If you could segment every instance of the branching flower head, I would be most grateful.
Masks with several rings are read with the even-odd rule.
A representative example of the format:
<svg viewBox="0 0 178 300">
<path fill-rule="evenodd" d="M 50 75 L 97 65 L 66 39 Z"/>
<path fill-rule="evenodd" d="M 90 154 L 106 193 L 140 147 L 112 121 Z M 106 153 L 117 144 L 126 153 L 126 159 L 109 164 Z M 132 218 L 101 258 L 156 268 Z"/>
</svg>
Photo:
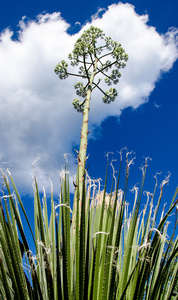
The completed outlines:
<svg viewBox="0 0 178 300">
<path fill-rule="evenodd" d="M 100 87 L 101 78 L 98 78 L 99 73 L 104 79 L 105 83 L 109 86 L 113 84 L 117 84 L 121 75 L 120 69 L 125 67 L 128 56 L 125 51 L 120 44 L 110 38 L 112 37 L 105 37 L 105 35 L 101 29 L 93 26 L 92 25 L 89 29 L 85 30 L 81 36 L 76 42 L 73 50 L 68 57 L 71 62 L 71 66 L 79 66 L 78 73 L 72 73 L 67 71 L 68 64 L 63 60 L 57 65 L 55 69 L 55 73 L 59 76 L 60 79 L 64 79 L 71 75 L 79 77 L 87 81 L 84 83 L 79 81 L 75 86 L 77 96 L 85 98 L 89 89 L 92 92 L 95 88 L 100 90 L 103 94 L 103 102 L 108 104 L 114 101 L 118 94 L 116 89 L 111 87 L 110 89 L 105 91 Z M 73 101 L 74 108 L 79 112 L 82 112 L 85 105 L 85 101 L 80 103 L 78 98 Z M 97 80 L 95 83 L 95 78 Z"/>
<path fill-rule="evenodd" d="M 105 92 L 105 94 L 102 99 L 103 99 L 103 102 L 109 104 L 115 100 L 118 94 L 116 89 L 115 88 L 111 88 Z"/>
<path fill-rule="evenodd" d="M 76 42 L 73 49 L 72 53 L 69 54 L 69 59 L 71 60 L 72 64 L 72 65 L 76 65 L 80 62 L 80 58 L 84 56 L 86 57 L 91 54 L 95 55 L 101 53 L 101 49 L 99 46 L 97 49 L 96 45 L 97 41 L 100 37 L 102 39 L 104 38 L 104 34 L 102 30 L 96 27 L 92 26 L 87 30 L 85 31 L 84 32 L 81 36 Z"/>
<path fill-rule="evenodd" d="M 63 60 L 59 63 L 58 64 L 55 69 L 55 73 L 59 76 L 60 79 L 66 79 L 68 76 L 67 70 L 68 64 Z"/>
<path fill-rule="evenodd" d="M 80 103 L 78 98 L 74 98 L 76 99 L 73 99 L 72 103 L 74 107 L 75 110 L 79 112 L 83 112 L 84 106 L 84 101 Z"/>
</svg>

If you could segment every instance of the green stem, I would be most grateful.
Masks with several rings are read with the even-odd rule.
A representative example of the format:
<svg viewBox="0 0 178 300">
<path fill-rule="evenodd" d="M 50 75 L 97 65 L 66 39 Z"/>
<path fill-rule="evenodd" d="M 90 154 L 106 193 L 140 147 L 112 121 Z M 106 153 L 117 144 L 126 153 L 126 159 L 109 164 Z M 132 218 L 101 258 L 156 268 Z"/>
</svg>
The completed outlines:
<svg viewBox="0 0 178 300">
<path fill-rule="evenodd" d="M 88 86 L 87 94 L 86 96 L 83 114 L 83 120 L 81 132 L 80 145 L 80 149 L 78 155 L 78 163 L 76 179 L 76 187 L 74 195 L 73 209 L 73 213 L 72 220 L 73 220 L 72 224 L 72 233 L 71 233 L 73 237 L 75 236 L 75 229 L 77 225 L 76 222 L 76 214 L 77 196 L 80 202 L 81 201 L 83 192 L 83 188 L 84 186 L 83 182 L 85 178 L 85 169 L 87 150 L 88 131 L 88 127 L 89 113 L 91 96 L 92 88 L 93 81 L 96 73 L 97 67 L 97 58 L 95 58 L 95 63 L 93 68 L 93 72 L 89 79 Z M 73 244 L 72 247 L 75 248 L 75 239 L 74 237 L 72 244 Z M 72 255 L 72 261 L 74 258 L 74 251 Z M 80 211 L 79 213 L 79 219 L 80 217 Z"/>
<path fill-rule="evenodd" d="M 83 185 L 85 170 L 86 159 L 87 151 L 88 131 L 88 124 L 89 116 L 90 102 L 91 98 L 92 86 L 95 75 L 97 68 L 97 58 L 95 58 L 95 63 L 92 75 L 90 76 L 89 81 L 87 93 L 85 101 L 85 104 L 83 112 L 83 120 L 81 132 L 80 144 L 80 148 L 78 156 L 78 166 L 77 171 L 79 175 L 78 177 L 79 179 L 78 185 L 79 191 L 80 200 L 81 199 L 83 190 Z"/>
</svg>

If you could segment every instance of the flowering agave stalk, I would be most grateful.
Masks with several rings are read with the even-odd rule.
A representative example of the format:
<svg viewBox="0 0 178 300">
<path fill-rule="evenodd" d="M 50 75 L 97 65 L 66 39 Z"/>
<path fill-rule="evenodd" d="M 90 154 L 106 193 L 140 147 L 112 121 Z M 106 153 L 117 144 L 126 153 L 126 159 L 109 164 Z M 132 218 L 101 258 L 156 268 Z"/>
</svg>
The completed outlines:
<svg viewBox="0 0 178 300">
<path fill-rule="evenodd" d="M 109 103 L 115 100 L 117 96 L 117 92 L 115 88 L 110 87 L 109 90 L 104 91 L 101 85 L 101 81 L 100 74 L 104 78 L 105 82 L 109 87 L 113 84 L 117 84 L 121 75 L 119 70 L 125 67 L 128 57 L 121 45 L 114 41 L 110 37 L 106 37 L 102 30 L 96 27 L 91 26 L 88 30 L 86 30 L 76 42 L 73 51 L 68 55 L 72 66 L 79 66 L 78 73 L 76 74 L 68 71 L 68 64 L 63 60 L 55 67 L 55 73 L 58 75 L 60 79 L 65 79 L 70 75 L 79 77 L 85 81 L 85 83 L 79 82 L 75 85 L 76 93 L 79 96 L 85 99 L 80 103 L 78 98 L 73 100 L 74 108 L 79 112 L 83 112 L 83 120 L 81 132 L 80 147 L 78 155 L 78 165 L 77 174 L 80 199 L 82 196 L 82 192 L 85 173 L 85 168 L 87 148 L 88 125 L 91 94 L 94 89 L 98 89 L 102 92 L 104 103 Z"/>
</svg>

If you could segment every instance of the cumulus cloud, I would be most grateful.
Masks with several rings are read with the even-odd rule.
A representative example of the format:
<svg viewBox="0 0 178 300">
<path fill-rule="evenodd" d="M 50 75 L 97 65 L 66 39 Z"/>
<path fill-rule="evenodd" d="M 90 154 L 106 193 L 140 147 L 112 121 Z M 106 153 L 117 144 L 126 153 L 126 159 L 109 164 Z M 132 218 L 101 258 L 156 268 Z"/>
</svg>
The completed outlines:
<svg viewBox="0 0 178 300">
<path fill-rule="evenodd" d="M 54 73 L 54 68 L 59 61 L 63 59 L 67 60 L 68 53 L 72 51 L 74 43 L 83 30 L 92 25 L 100 27 L 106 34 L 122 44 L 129 56 L 127 66 L 122 72 L 122 76 L 118 85 L 119 96 L 115 102 L 109 105 L 101 103 L 101 95 L 97 92 L 93 93 L 91 105 L 90 125 L 98 125 L 110 115 L 119 116 L 124 108 L 129 106 L 136 108 L 149 99 L 149 96 L 163 72 L 168 72 L 172 67 L 178 56 L 177 39 L 178 30 L 174 28 L 170 29 L 164 35 L 160 35 L 155 28 L 147 25 L 148 15 L 137 15 L 132 5 L 119 3 L 110 6 L 100 17 L 99 12 L 91 18 L 91 22 L 84 25 L 80 32 L 71 36 L 67 32 L 70 25 L 62 18 L 60 13 L 56 12 L 52 14 L 40 14 L 36 20 L 30 21 L 23 17 L 19 24 L 18 39 L 13 40 L 13 32 L 8 29 L 1 33 L 0 38 L 0 132 L 1 140 L 0 151 L 2 163 L 12 164 L 11 169 L 18 186 L 27 188 L 31 185 L 32 167 L 32 162 L 38 158 L 39 176 L 44 184 L 48 177 L 58 174 L 61 166 L 64 162 L 62 154 L 67 153 L 72 153 L 72 147 L 79 142 L 82 116 L 74 111 L 72 105 L 72 99 L 76 96 L 73 86 L 77 78 L 69 78 L 61 82 Z M 75 166 L 71 165 L 72 172 L 75 172 Z"/>
</svg>

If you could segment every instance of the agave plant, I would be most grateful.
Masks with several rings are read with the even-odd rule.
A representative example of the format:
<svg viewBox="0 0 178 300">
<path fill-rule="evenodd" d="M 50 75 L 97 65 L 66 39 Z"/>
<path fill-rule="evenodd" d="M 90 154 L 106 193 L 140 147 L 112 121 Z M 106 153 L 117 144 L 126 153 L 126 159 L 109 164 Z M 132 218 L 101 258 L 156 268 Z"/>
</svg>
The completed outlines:
<svg viewBox="0 0 178 300">
<path fill-rule="evenodd" d="M 50 208 L 47 204 L 48 200 L 45 191 L 42 196 L 39 192 L 36 175 L 34 173 L 34 229 L 31 225 L 10 171 L 1 171 L 4 183 L 0 205 L 0 299 L 60 299 L 64 300 L 99 299 L 127 299 L 132 300 L 139 299 L 178 299 L 178 288 L 177 284 L 178 274 L 178 239 L 176 235 L 178 202 L 178 187 L 171 201 L 167 212 L 163 211 L 159 214 L 164 186 L 168 179 L 167 177 L 160 187 L 160 193 L 157 199 L 157 179 L 153 193 L 147 193 L 147 202 L 141 211 L 141 204 L 147 167 L 147 159 L 142 170 L 141 186 L 133 188 L 135 193 L 134 201 L 129 200 L 128 190 L 129 170 L 133 160 L 127 151 L 126 156 L 126 165 L 123 172 L 122 151 L 120 153 L 120 159 L 117 180 L 113 171 L 112 185 L 109 191 L 107 176 L 110 163 L 108 157 L 104 188 L 101 189 L 100 181 L 92 180 L 85 169 L 88 123 L 88 115 L 90 99 L 93 88 L 99 88 L 104 94 L 104 101 L 109 102 L 115 99 L 116 91 L 113 89 L 105 93 L 100 86 L 100 80 L 95 83 L 94 80 L 99 72 L 106 76 L 106 84 L 116 83 L 119 77 L 118 69 L 125 66 L 127 56 L 121 46 L 109 38 L 105 38 L 101 30 L 92 27 L 76 42 L 73 53 L 69 57 L 74 65 L 82 64 L 78 75 L 87 81 L 86 86 L 79 82 L 76 87 L 77 93 L 86 98 L 81 105 L 77 99 L 74 103 L 76 109 L 83 112 L 83 121 L 80 148 L 78 155 L 78 166 L 73 197 L 72 201 L 69 186 L 69 172 L 67 162 L 65 169 L 61 175 L 61 193 L 59 198 L 54 195 L 52 183 L 51 187 Z M 60 78 L 65 78 L 69 75 L 66 62 L 62 61 L 55 69 Z M 168 218 L 172 218 L 175 223 L 170 239 L 167 238 L 168 224 Z M 106 72 L 113 66 L 117 67 L 109 76 Z M 104 42 L 104 46 L 96 44 L 98 37 Z M 124 186 L 119 186 L 123 175 L 125 177 Z M 113 60 L 102 62 L 110 54 Z M 128 209 L 128 203 L 132 201 L 133 205 L 132 209 Z M 109 50 L 102 55 L 101 51 Z M 26 233 L 28 227 L 30 234 Z M 69 207 L 71 202 L 74 207 Z"/>
<path fill-rule="evenodd" d="M 114 175 L 110 194 L 106 193 L 107 175 L 104 190 L 100 189 L 100 182 L 91 180 L 88 175 L 86 177 L 82 202 L 79 209 L 80 198 L 77 194 L 76 218 L 75 223 L 75 235 L 71 229 L 71 216 L 69 184 L 69 176 L 67 170 L 63 173 L 61 180 L 61 195 L 58 203 L 55 207 L 53 196 L 53 189 L 51 184 L 51 202 L 50 215 L 47 206 L 45 190 L 43 196 L 43 201 L 41 201 L 36 178 L 34 178 L 34 217 L 35 221 L 34 232 L 32 229 L 18 192 L 9 170 L 7 176 L 2 172 L 7 191 L 0 199 L 5 203 L 1 205 L 0 214 L 0 299 L 177 299 L 178 255 L 178 238 L 174 236 L 177 223 L 176 217 L 171 239 L 167 239 L 168 224 L 167 219 L 176 207 L 178 200 L 175 201 L 178 189 L 174 195 L 167 212 L 162 214 L 159 221 L 158 213 L 162 196 L 163 185 L 161 185 L 159 198 L 155 201 L 156 184 L 154 194 L 147 193 L 148 200 L 143 210 L 140 210 L 140 206 L 145 178 L 147 162 L 144 167 L 139 191 L 135 188 L 135 198 L 132 210 L 128 210 L 127 194 L 130 163 L 127 158 L 125 174 L 125 184 L 123 190 L 119 186 L 121 172 L 122 158 L 120 162 L 119 172 L 116 188 L 113 189 L 115 179 Z M 28 239 L 31 240 L 30 236 L 26 236 L 21 215 L 25 216 L 35 247 L 35 254 L 30 249 Z M 11 192 L 8 176 L 12 184 L 13 192 Z M 71 247 L 75 238 L 75 248 Z M 153 207 L 153 202 L 156 202 L 155 211 Z"/>
</svg>

